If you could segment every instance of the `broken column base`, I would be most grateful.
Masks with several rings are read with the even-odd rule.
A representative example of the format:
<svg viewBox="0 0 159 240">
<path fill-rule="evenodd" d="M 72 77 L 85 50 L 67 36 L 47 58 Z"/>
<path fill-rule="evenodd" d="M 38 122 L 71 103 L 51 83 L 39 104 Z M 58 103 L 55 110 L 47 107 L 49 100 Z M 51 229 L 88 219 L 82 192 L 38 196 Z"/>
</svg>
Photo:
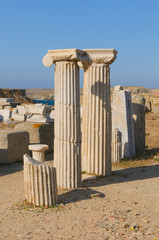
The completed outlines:
<svg viewBox="0 0 159 240">
<path fill-rule="evenodd" d="M 45 206 L 49 207 L 57 203 L 58 199 L 57 198 L 57 190 L 56 173 L 56 169 L 52 166 L 37 161 L 25 154 L 24 157 L 24 182 L 25 194 L 28 202 L 35 205 L 36 206 Z"/>
</svg>

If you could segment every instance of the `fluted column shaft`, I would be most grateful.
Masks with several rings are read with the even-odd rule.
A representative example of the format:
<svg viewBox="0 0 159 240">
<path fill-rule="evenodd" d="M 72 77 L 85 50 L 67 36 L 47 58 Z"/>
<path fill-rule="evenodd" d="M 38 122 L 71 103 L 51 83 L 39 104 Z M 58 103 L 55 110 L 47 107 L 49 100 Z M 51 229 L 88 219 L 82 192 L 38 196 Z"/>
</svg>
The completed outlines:
<svg viewBox="0 0 159 240">
<path fill-rule="evenodd" d="M 121 162 L 122 152 L 122 135 L 118 128 L 114 128 L 116 129 L 113 129 L 112 134 L 112 161 L 113 163 L 117 162 Z"/>
<path fill-rule="evenodd" d="M 80 121 L 80 99 L 79 76 L 79 68 L 76 62 L 72 61 L 60 61 L 55 63 L 55 126 L 54 155 L 54 165 L 57 171 L 57 181 L 58 187 L 65 188 L 78 188 L 81 184 L 81 152 Z"/>
<path fill-rule="evenodd" d="M 91 173 L 107 176 L 111 175 L 111 117 L 110 94 L 110 70 L 108 64 L 93 63 L 89 68 L 85 70 L 84 75 L 83 101 L 83 109 L 82 132 L 82 170 Z"/>
<path fill-rule="evenodd" d="M 43 163 L 45 160 L 45 151 L 43 150 L 39 151 L 32 151 L 32 155 L 33 159 L 34 159 Z"/>
</svg>

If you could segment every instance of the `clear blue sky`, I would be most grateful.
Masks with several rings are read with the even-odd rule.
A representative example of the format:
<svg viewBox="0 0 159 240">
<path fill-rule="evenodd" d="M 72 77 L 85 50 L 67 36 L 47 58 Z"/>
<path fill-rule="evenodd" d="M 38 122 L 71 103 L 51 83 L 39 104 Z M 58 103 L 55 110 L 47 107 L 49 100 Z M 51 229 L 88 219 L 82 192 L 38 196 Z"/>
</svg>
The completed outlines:
<svg viewBox="0 0 159 240">
<path fill-rule="evenodd" d="M 111 66 L 111 85 L 138 86 L 143 86 L 151 88 L 159 88 L 159 0 L 64 0 L 0 0 L 0 87 L 13 88 L 51 88 L 54 86 L 53 67 L 47 68 L 42 65 L 42 59 L 49 49 L 77 48 L 81 49 L 86 48 L 115 48 L 118 52 L 118 56 L 115 62 Z"/>
</svg>

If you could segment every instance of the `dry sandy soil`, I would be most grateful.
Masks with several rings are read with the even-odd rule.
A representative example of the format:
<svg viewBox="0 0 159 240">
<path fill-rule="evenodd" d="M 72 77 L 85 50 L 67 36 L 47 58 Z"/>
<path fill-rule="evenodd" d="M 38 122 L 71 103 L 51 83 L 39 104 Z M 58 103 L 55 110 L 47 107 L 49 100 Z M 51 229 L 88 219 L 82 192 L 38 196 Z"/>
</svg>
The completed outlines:
<svg viewBox="0 0 159 240">
<path fill-rule="evenodd" d="M 112 177 L 107 177 L 91 179 L 88 178 L 83 181 L 83 185 L 81 189 L 68 191 L 59 190 L 59 204 L 52 208 L 45 209 L 39 208 L 35 208 L 24 203 L 25 197 L 23 187 L 23 165 L 18 163 L 0 167 L 0 240 L 4 240 L 33 239 L 38 240 L 79 239 L 83 240 L 87 239 L 91 240 L 95 239 L 100 240 L 124 239 L 129 240 L 133 239 L 150 240 L 159 239 L 159 206 L 158 202 L 159 196 L 159 165 L 157 152 L 159 147 L 158 132 L 159 120 L 159 116 L 150 113 L 146 115 L 146 140 L 149 150 L 144 156 L 140 156 L 136 159 L 132 161 L 125 161 L 120 164 L 113 165 Z M 155 151 L 150 150 L 155 148 Z M 156 160 L 153 159 L 156 155 Z"/>
</svg>

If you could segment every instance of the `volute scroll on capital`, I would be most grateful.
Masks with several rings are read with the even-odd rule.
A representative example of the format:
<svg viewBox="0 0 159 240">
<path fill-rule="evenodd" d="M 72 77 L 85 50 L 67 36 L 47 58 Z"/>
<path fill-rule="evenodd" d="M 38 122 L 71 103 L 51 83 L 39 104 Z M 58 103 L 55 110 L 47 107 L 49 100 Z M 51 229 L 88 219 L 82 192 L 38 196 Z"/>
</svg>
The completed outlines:
<svg viewBox="0 0 159 240">
<path fill-rule="evenodd" d="M 43 64 L 47 67 L 51 67 L 53 63 L 54 64 L 59 61 L 70 61 L 81 62 L 83 66 L 87 68 L 89 64 L 90 60 L 88 54 L 84 51 L 77 49 L 63 49 L 61 50 L 49 50 L 47 54 L 45 55 L 43 59 Z"/>
<path fill-rule="evenodd" d="M 117 56 L 117 52 L 118 53 L 115 49 L 83 49 L 83 51 L 87 52 L 88 56 L 89 54 L 90 61 L 91 63 L 104 64 L 108 64 L 108 65 L 113 63 L 115 60 Z"/>
</svg>

